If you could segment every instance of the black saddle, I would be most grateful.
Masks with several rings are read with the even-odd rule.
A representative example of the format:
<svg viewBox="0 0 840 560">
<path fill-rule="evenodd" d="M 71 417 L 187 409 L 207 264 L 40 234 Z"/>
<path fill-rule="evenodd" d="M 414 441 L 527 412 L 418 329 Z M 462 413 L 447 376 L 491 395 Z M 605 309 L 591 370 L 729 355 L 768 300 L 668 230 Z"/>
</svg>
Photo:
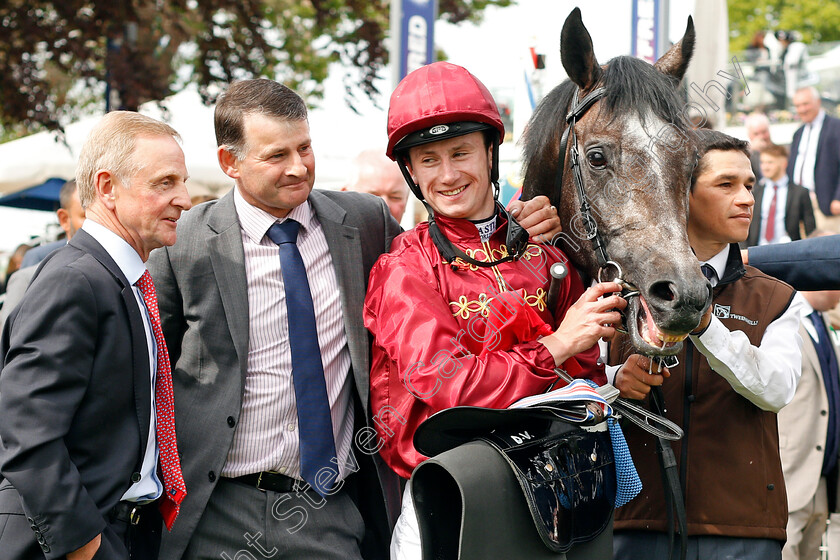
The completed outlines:
<svg viewBox="0 0 840 560">
<path fill-rule="evenodd" d="M 418 517 L 424 560 L 495 558 L 507 560 L 557 558 L 612 559 L 612 514 L 616 490 L 616 474 L 610 438 L 605 421 L 581 425 L 561 421 L 550 406 L 533 409 L 490 409 L 475 407 L 456 407 L 436 413 L 419 427 L 414 437 L 415 449 L 431 458 L 417 467 L 412 476 L 412 493 Z"/>
</svg>

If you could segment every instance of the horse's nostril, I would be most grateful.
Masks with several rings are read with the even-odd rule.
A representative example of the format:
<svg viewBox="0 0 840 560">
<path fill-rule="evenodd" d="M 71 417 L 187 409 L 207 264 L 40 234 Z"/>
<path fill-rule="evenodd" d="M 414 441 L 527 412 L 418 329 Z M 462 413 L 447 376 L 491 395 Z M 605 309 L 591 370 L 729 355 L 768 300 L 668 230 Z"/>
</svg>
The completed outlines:
<svg viewBox="0 0 840 560">
<path fill-rule="evenodd" d="M 672 283 L 665 281 L 661 281 L 653 284 L 650 288 L 650 295 L 662 301 L 671 302 L 678 298 L 672 287 Z"/>
</svg>

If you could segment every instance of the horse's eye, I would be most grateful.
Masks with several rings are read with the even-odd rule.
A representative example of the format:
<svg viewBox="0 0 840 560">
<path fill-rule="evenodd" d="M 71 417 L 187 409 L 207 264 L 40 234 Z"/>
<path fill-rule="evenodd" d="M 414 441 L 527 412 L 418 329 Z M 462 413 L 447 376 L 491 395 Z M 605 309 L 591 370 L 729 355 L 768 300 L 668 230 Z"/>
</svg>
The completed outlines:
<svg viewBox="0 0 840 560">
<path fill-rule="evenodd" d="M 602 151 L 594 150 L 587 153 L 587 158 L 590 165 L 594 168 L 599 169 L 603 169 L 607 165 L 607 161 Z"/>
</svg>

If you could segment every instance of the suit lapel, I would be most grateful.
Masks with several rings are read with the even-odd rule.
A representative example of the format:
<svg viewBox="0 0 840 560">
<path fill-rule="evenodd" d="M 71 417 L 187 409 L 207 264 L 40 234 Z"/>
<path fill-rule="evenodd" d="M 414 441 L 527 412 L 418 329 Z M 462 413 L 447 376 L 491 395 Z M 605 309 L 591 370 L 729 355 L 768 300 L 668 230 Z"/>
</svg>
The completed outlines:
<svg viewBox="0 0 840 560">
<path fill-rule="evenodd" d="M 788 161 L 787 174 L 790 181 L 794 181 L 794 172 L 799 150 L 799 145 L 804 129 L 804 125 L 794 133 L 790 148 L 790 156 Z"/>
<path fill-rule="evenodd" d="M 359 229 L 344 224 L 346 213 L 340 206 L 317 191 L 313 191 L 309 198 L 324 232 L 339 285 L 345 329 L 357 389 L 362 403 L 367 408 L 369 389 L 368 379 L 369 365 L 369 338 L 363 323 L 362 312 L 365 281 L 362 260 L 362 250 Z"/>
<path fill-rule="evenodd" d="M 785 206 L 785 218 L 784 220 L 785 226 L 791 239 L 798 239 L 799 235 L 794 236 L 790 233 L 799 231 L 799 227 L 798 219 L 794 224 L 793 220 L 800 214 L 794 211 L 793 207 L 796 196 L 793 185 L 789 180 L 787 191 Z"/>
<path fill-rule="evenodd" d="M 816 349 L 816 344 L 807 329 L 803 327 L 800 332 L 800 334 L 803 338 L 802 357 L 803 355 L 803 365 L 808 364 L 813 371 L 821 372 L 821 364 L 820 364 Z M 820 383 L 822 386 L 822 379 L 820 379 Z M 807 342 L 805 339 L 807 336 Z"/>
<path fill-rule="evenodd" d="M 766 182 L 766 178 L 763 178 L 757 182 L 753 190 L 753 194 L 755 201 L 753 207 L 753 217 L 749 231 L 749 245 L 757 245 L 761 234 L 762 216 L 762 200 Z"/>
<path fill-rule="evenodd" d="M 135 398 L 135 406 L 141 437 L 140 457 L 143 457 L 148 439 L 151 419 L 151 366 L 149 360 L 149 354 L 143 317 L 131 285 L 117 264 L 99 243 L 84 230 L 78 230 L 69 243 L 90 254 L 105 268 L 109 271 L 120 288 L 120 293 L 129 321 L 132 353 L 133 382 Z"/>
<path fill-rule="evenodd" d="M 816 148 L 815 157 L 815 169 L 820 157 L 823 146 L 826 144 L 830 125 L 827 113 L 823 119 L 823 121 L 819 137 Z"/>
<path fill-rule="evenodd" d="M 248 317 L 247 279 L 245 269 L 245 260 L 240 227 L 233 200 L 233 190 L 217 203 L 208 218 L 209 236 L 208 242 L 210 261 L 216 280 L 228 325 L 243 376 L 247 369 L 247 360 L 249 340 Z"/>
</svg>

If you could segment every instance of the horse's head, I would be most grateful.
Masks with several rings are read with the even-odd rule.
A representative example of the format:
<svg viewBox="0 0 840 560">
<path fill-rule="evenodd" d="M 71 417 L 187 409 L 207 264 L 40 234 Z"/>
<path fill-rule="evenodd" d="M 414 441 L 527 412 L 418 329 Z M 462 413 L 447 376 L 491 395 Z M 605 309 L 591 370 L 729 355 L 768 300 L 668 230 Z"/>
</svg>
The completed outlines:
<svg viewBox="0 0 840 560">
<path fill-rule="evenodd" d="M 574 263 L 595 278 L 611 279 L 618 274 L 612 264 L 603 269 L 597 245 L 600 239 L 608 259 L 620 266 L 622 279 L 639 291 L 639 297 L 629 297 L 625 324 L 635 347 L 646 354 L 676 354 L 685 335 L 697 326 L 711 299 L 710 288 L 690 247 L 686 231 L 690 180 L 696 158 L 695 141 L 690 123 L 676 92 L 687 67 L 694 46 L 694 30 L 690 17 L 685 36 L 652 66 L 632 57 L 618 57 L 601 67 L 595 57 L 591 39 L 576 8 L 567 19 L 561 34 L 561 57 L 569 78 L 545 97 L 529 122 L 525 138 L 525 171 L 523 199 L 545 193 L 557 207 L 564 230 L 561 235 L 563 247 Z M 573 104 L 598 88 L 604 88 L 603 96 L 578 117 L 561 155 L 561 139 Z M 576 148 L 579 153 L 580 180 L 600 237 L 586 229 L 579 193 L 573 177 L 571 152 Z M 562 183 L 556 184 L 558 163 L 563 164 Z"/>
</svg>

